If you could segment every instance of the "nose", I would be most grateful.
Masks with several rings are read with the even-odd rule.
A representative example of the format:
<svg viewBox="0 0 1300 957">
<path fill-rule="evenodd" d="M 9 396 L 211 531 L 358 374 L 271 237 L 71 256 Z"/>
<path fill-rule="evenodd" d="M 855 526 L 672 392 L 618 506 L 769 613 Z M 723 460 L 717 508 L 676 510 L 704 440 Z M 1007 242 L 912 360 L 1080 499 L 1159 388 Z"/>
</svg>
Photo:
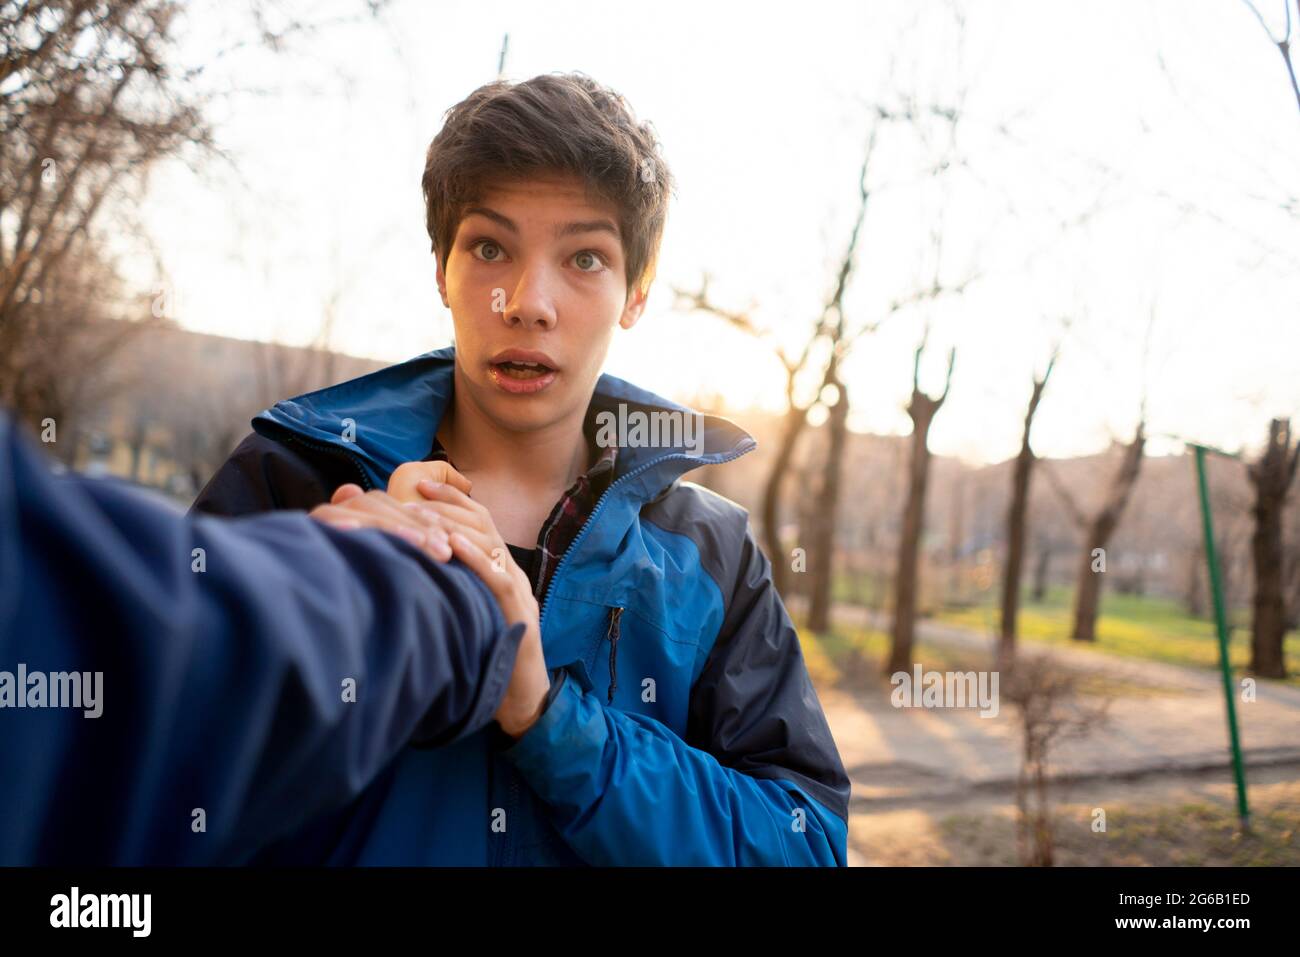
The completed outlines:
<svg viewBox="0 0 1300 957">
<path fill-rule="evenodd" d="M 526 329 L 549 330 L 555 327 L 557 320 L 554 301 L 550 288 L 552 278 L 544 264 L 524 268 L 503 313 L 504 320 L 508 326 L 518 326 Z"/>
</svg>

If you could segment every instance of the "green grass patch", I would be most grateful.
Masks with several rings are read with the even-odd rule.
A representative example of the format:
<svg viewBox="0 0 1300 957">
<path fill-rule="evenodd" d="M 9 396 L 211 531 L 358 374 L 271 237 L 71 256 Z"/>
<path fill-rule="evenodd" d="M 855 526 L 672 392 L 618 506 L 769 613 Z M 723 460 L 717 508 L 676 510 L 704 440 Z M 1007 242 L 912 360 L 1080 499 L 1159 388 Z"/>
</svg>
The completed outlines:
<svg viewBox="0 0 1300 957">
<path fill-rule="evenodd" d="M 1158 598 L 1121 594 L 1103 594 L 1097 628 L 1096 650 L 1117 655 L 1214 670 L 1219 668 L 1219 650 L 1214 622 L 1188 616 L 1176 602 Z M 1066 588 L 1051 589 L 1042 602 L 1025 601 L 1018 617 L 1018 634 L 1023 640 L 1080 647 L 1086 647 L 1070 640 L 1073 610 L 1071 592 Z M 991 599 L 975 607 L 942 610 L 934 616 L 935 620 L 991 634 L 997 627 L 1000 613 Z M 1244 675 L 1249 661 L 1249 625 L 1239 613 L 1229 636 L 1229 658 L 1235 673 Z M 1290 670 L 1286 683 L 1300 688 L 1300 631 L 1291 631 L 1283 644 Z"/>
<path fill-rule="evenodd" d="M 875 690 L 889 687 L 887 679 L 880 673 L 891 643 L 887 633 L 871 628 L 838 626 L 830 631 L 818 633 L 802 628 L 798 631 L 810 676 L 818 687 L 839 687 L 854 691 Z M 920 640 L 914 647 L 914 659 L 927 671 L 978 671 L 991 667 L 991 655 L 971 649 L 929 644 Z M 1144 684 L 1095 673 L 1086 673 L 1079 676 L 1079 693 L 1104 697 L 1126 697 L 1177 694 L 1178 690 Z"/>
</svg>

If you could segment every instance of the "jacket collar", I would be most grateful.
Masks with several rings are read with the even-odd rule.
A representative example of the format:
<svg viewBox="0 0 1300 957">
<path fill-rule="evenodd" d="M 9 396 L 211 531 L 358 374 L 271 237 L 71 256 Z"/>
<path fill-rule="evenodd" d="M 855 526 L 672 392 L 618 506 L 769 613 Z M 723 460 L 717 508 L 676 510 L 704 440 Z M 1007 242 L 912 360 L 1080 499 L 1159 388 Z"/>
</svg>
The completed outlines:
<svg viewBox="0 0 1300 957">
<path fill-rule="evenodd" d="M 287 435 L 346 454 L 355 460 L 375 488 L 384 488 L 394 468 L 405 462 L 425 459 L 454 390 L 454 346 L 443 348 L 349 381 L 279 402 L 260 413 L 251 421 L 255 430 L 266 437 L 282 439 Z M 615 480 L 635 475 L 628 483 L 634 496 L 649 499 L 690 469 L 731 460 L 754 449 L 757 443 L 750 434 L 725 418 L 702 414 L 607 374 L 601 374 L 594 392 L 590 411 L 610 413 L 605 422 L 628 421 L 629 413 L 660 414 L 659 422 L 668 422 L 671 415 L 694 417 L 696 427 L 702 426 L 703 443 L 681 430 L 662 430 L 657 447 L 633 444 L 619 448 Z M 665 438 L 683 439 L 688 440 L 663 445 Z"/>
</svg>

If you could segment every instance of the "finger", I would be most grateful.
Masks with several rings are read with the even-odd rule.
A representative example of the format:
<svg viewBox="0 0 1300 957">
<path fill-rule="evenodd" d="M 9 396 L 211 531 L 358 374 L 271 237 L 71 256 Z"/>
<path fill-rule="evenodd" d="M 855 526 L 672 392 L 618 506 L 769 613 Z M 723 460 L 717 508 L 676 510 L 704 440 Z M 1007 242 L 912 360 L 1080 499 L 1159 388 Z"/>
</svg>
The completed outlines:
<svg viewBox="0 0 1300 957">
<path fill-rule="evenodd" d="M 309 517 L 321 523 L 337 529 L 346 530 L 354 530 L 364 527 L 362 523 L 342 512 L 332 512 L 330 506 L 321 506 L 309 513 Z"/>
<path fill-rule="evenodd" d="M 330 500 L 330 504 L 341 504 L 360 495 L 364 494 L 363 489 L 358 485 L 351 483 L 347 483 L 338 487 L 333 494 Z"/>
<path fill-rule="evenodd" d="M 426 543 L 431 548 L 435 558 L 441 562 L 449 561 L 453 554 L 448 543 L 449 526 L 433 509 L 431 503 L 405 502 L 401 507 L 417 518 L 426 527 Z"/>
<path fill-rule="evenodd" d="M 444 483 L 438 483 L 428 479 L 422 479 L 417 485 L 417 490 L 427 499 L 444 502 L 474 511 L 483 515 L 488 515 L 486 507 L 470 498 L 467 494 L 451 485 Z"/>
<path fill-rule="evenodd" d="M 419 547 L 423 547 L 426 543 L 427 533 L 432 530 L 414 515 L 400 506 L 383 492 L 374 491 L 350 500 L 341 508 L 346 508 L 354 519 L 361 521 L 369 520 L 369 524 L 391 533 L 399 535 Z"/>
<path fill-rule="evenodd" d="M 481 548 L 460 532 L 453 532 L 449 537 L 449 543 L 454 555 L 467 565 L 487 586 L 499 603 L 504 601 L 510 584 L 509 576 L 501 574 L 494 565 L 492 560 Z"/>
<path fill-rule="evenodd" d="M 447 533 L 441 529 L 431 529 L 426 535 L 425 551 L 430 554 L 439 562 L 448 562 L 453 556 Z"/>
<path fill-rule="evenodd" d="M 422 503 L 422 507 L 438 517 L 443 522 L 451 521 L 474 529 L 487 534 L 489 530 L 480 515 L 467 509 L 441 502 L 426 501 Z"/>
<path fill-rule="evenodd" d="M 345 529 L 373 528 L 399 535 L 416 545 L 425 545 L 425 536 L 422 530 L 391 521 L 388 517 L 381 513 L 360 511 L 355 504 L 348 506 L 319 506 L 310 513 L 310 517 L 336 528 Z"/>
<path fill-rule="evenodd" d="M 422 502 L 402 502 L 401 507 L 412 515 L 420 522 L 434 528 L 442 528 L 445 524 L 434 503 Z"/>
<path fill-rule="evenodd" d="M 450 484 L 467 495 L 471 493 L 472 485 L 469 479 L 459 472 L 449 464 L 445 463 L 445 468 L 443 481 Z"/>
<path fill-rule="evenodd" d="M 453 557 L 446 530 L 440 527 L 430 527 L 421 536 L 413 534 L 414 530 L 408 526 L 395 523 L 382 513 L 368 513 L 358 511 L 354 508 L 344 508 L 336 506 L 320 506 L 309 515 L 334 529 L 353 530 L 364 528 L 372 528 L 388 533 L 397 535 L 421 548 L 435 560 L 445 563 Z"/>
<path fill-rule="evenodd" d="M 416 512 L 406 508 L 404 503 L 383 491 L 372 490 L 362 498 L 349 503 L 350 507 L 355 507 L 370 513 L 386 516 L 396 523 L 422 529 L 427 525 Z"/>
<path fill-rule="evenodd" d="M 455 521 L 446 521 L 443 527 L 448 538 L 453 534 L 458 533 L 467 538 L 493 561 L 494 566 L 501 567 L 506 563 L 513 560 L 503 542 L 498 541 L 478 530 Z"/>
</svg>

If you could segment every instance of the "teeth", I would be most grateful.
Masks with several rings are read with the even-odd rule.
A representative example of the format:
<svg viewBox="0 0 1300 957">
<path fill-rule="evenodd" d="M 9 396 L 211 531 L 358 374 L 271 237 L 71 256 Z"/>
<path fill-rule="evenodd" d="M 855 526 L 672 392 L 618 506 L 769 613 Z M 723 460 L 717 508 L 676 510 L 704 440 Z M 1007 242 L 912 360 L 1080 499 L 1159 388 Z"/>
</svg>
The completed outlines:
<svg viewBox="0 0 1300 957">
<path fill-rule="evenodd" d="M 508 361 L 497 364 L 503 374 L 516 379 L 530 379 L 538 377 L 551 371 L 548 367 L 539 363 Z"/>
</svg>

